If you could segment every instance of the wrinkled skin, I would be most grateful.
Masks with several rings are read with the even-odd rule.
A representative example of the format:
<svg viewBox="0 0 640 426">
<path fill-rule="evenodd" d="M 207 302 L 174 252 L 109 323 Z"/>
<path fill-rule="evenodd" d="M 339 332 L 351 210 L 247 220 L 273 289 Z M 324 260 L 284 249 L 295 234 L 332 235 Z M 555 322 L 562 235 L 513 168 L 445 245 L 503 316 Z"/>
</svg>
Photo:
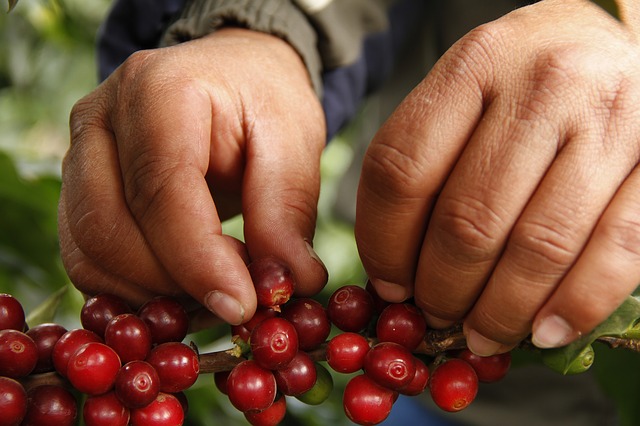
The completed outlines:
<svg viewBox="0 0 640 426">
<path fill-rule="evenodd" d="M 364 266 L 380 295 L 390 300 L 403 300 L 412 294 L 433 328 L 463 321 L 469 347 L 481 356 L 508 350 L 533 331 L 533 342 L 541 347 L 561 346 L 589 331 L 606 318 L 640 282 L 640 109 L 640 48 L 638 42 L 638 7 L 627 1 L 628 23 L 625 27 L 588 1 L 546 1 L 518 10 L 474 30 L 461 39 L 441 59 L 378 132 L 365 157 L 358 197 L 356 235 Z"/>
</svg>

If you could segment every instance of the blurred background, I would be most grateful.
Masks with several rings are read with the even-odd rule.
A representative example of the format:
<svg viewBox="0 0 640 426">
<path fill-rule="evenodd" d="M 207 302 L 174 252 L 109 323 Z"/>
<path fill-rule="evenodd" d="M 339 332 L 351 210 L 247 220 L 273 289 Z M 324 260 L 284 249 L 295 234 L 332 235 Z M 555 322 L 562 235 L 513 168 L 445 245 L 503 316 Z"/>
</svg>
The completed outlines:
<svg viewBox="0 0 640 426">
<path fill-rule="evenodd" d="M 68 144 L 68 115 L 74 103 L 96 86 L 95 35 L 111 3 L 107 0 L 21 0 L 11 13 L 0 12 L 0 154 L 0 292 L 12 293 L 22 302 L 33 326 L 39 322 L 55 321 L 69 328 L 79 327 L 79 313 L 84 298 L 70 285 L 59 258 L 56 220 L 57 201 L 60 188 L 60 165 Z M 330 283 L 319 298 L 324 301 L 336 287 L 346 284 L 364 284 L 366 278 L 358 259 L 351 222 L 340 218 L 349 216 L 352 212 L 335 213 L 336 198 L 353 197 L 353 192 L 344 192 L 339 184 L 347 172 L 355 151 L 351 143 L 355 131 L 363 129 L 356 124 L 333 140 L 325 152 L 322 165 L 323 182 L 315 247 L 330 272 Z M 637 354 L 599 348 L 594 370 L 607 393 L 612 396 L 622 413 L 620 425 L 640 425 L 637 396 L 640 391 L 640 367 Z M 188 393 L 190 407 L 187 425 L 247 425 L 246 421 L 214 387 L 212 376 L 203 376 Z M 285 425 L 350 425 L 342 411 L 341 390 L 349 376 L 335 376 L 336 386 L 330 400 L 320 406 L 311 407 L 292 401 Z M 225 349 L 231 346 L 226 326 L 189 336 L 203 351 Z M 242 238 L 242 219 L 237 218 L 225 224 L 226 233 Z M 537 361 L 529 355 L 517 353 L 515 365 Z"/>
</svg>

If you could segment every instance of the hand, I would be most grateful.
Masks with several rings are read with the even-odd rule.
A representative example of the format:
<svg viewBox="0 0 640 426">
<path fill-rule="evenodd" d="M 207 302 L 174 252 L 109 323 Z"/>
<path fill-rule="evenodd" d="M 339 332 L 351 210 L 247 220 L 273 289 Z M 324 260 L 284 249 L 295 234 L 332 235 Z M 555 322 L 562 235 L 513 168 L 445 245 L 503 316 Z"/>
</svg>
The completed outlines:
<svg viewBox="0 0 640 426">
<path fill-rule="evenodd" d="M 363 264 L 378 292 L 387 300 L 402 301 L 413 294 L 432 327 L 441 328 L 462 320 L 469 347 L 481 356 L 507 351 L 533 331 L 533 342 L 540 347 L 563 346 L 602 322 L 640 282 L 640 133 L 640 48 L 637 35 L 588 1 L 546 0 L 473 30 L 449 50 L 376 135 L 365 157 L 357 202 L 356 237 Z"/>
<path fill-rule="evenodd" d="M 63 163 L 63 184 L 59 210 L 59 226 L 63 261 L 73 283 L 85 293 L 112 292 L 137 305 L 157 294 L 171 295 L 189 300 L 193 299 L 233 325 L 250 319 L 256 307 L 256 297 L 246 264 L 249 260 L 273 254 L 287 263 L 295 275 L 298 294 L 314 294 L 326 283 L 327 272 L 311 248 L 320 183 L 319 170 L 320 157 L 325 144 L 324 114 L 300 57 L 287 43 L 273 36 L 242 29 L 227 29 L 174 47 L 137 52 L 93 92 L 76 104 L 71 115 L 71 145 Z M 221 221 L 243 212 L 246 245 L 222 234 Z"/>
</svg>

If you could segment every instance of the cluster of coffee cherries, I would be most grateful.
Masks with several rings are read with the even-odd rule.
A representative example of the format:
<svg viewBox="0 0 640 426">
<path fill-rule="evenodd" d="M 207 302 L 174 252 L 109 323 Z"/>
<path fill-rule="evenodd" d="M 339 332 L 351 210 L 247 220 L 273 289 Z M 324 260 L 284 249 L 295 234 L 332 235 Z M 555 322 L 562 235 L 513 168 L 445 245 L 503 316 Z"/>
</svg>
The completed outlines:
<svg viewBox="0 0 640 426">
<path fill-rule="evenodd" d="M 248 358 L 229 370 L 214 374 L 217 386 L 254 426 L 276 425 L 284 418 L 286 411 L 286 397 L 294 397 L 308 404 L 319 404 L 328 398 L 333 386 L 332 375 L 324 365 L 336 373 L 351 374 L 343 393 L 343 407 L 348 418 L 356 424 L 373 425 L 385 421 L 399 395 L 417 396 L 428 390 L 437 406 L 449 412 L 461 411 L 472 402 L 477 394 L 479 382 L 496 382 L 505 376 L 511 364 L 511 354 L 507 353 L 482 358 L 463 348 L 441 353 L 435 357 L 426 357 L 419 354 L 427 332 L 426 322 L 420 310 L 412 303 L 387 303 L 379 297 L 368 281 L 365 286 L 345 285 L 334 291 L 325 307 L 312 298 L 292 298 L 294 285 L 290 272 L 274 259 L 266 258 L 248 265 L 258 296 L 258 311 L 248 323 L 232 327 L 233 340 L 244 349 Z"/>
<path fill-rule="evenodd" d="M 82 328 L 68 330 L 59 324 L 49 323 L 38 324 L 30 328 L 26 325 L 24 310 L 20 302 L 10 294 L 0 294 L 0 426 L 76 425 L 81 413 L 85 426 L 128 426 L 179 425 L 183 423 L 188 404 L 183 391 L 192 386 L 199 374 L 199 358 L 195 350 L 182 342 L 188 330 L 188 316 L 182 305 L 169 297 L 158 297 L 149 301 L 135 312 L 120 298 L 107 294 L 100 294 L 85 301 L 80 316 Z"/>
</svg>

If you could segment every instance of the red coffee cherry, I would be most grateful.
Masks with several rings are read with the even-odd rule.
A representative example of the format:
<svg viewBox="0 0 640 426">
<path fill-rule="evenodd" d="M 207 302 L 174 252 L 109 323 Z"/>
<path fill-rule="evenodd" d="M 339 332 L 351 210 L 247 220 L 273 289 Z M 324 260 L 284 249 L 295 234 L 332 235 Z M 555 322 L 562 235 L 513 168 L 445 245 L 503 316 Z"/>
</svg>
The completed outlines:
<svg viewBox="0 0 640 426">
<path fill-rule="evenodd" d="M 318 347 L 325 342 L 331 331 L 331 324 L 326 311 L 322 304 L 315 300 L 308 298 L 300 298 L 289 302 L 282 307 L 281 317 L 286 319 L 293 324 L 297 332 L 299 349 L 305 351 L 310 351 Z"/>
<path fill-rule="evenodd" d="M 104 337 L 104 332 L 109 321 L 116 316 L 125 313 L 132 313 L 131 307 L 121 298 L 111 294 L 103 293 L 92 297 L 86 300 L 81 310 L 80 318 L 83 328 L 95 332 L 102 340 Z"/>
<path fill-rule="evenodd" d="M 52 361 L 55 369 L 62 377 L 67 377 L 67 370 L 70 357 L 81 347 L 86 343 L 95 342 L 103 342 L 101 338 L 95 333 L 89 330 L 83 329 L 74 329 L 68 331 L 62 336 L 59 339 L 54 346 L 52 353 Z"/>
<path fill-rule="evenodd" d="M 293 396 L 298 396 L 310 390 L 316 382 L 317 375 L 314 362 L 306 352 L 299 350 L 295 357 L 284 368 L 273 371 L 279 391 L 286 395 Z"/>
<path fill-rule="evenodd" d="M 273 404 L 264 410 L 257 412 L 245 412 L 244 415 L 248 422 L 253 426 L 276 426 L 280 424 L 286 415 L 287 406 L 285 397 L 281 394 L 273 403 Z"/>
<path fill-rule="evenodd" d="M 295 285 L 292 273 L 282 262 L 274 257 L 269 256 L 252 261 L 248 266 L 249 272 L 253 281 L 257 297 L 257 302 L 259 306 L 269 307 L 282 305 L 288 301 L 293 294 Z"/>
<path fill-rule="evenodd" d="M 405 387 L 412 381 L 415 374 L 415 363 L 413 354 L 406 348 L 396 343 L 390 342 L 380 342 L 371 348 L 367 353 L 364 360 L 364 370 L 370 378 L 380 385 L 388 388 L 397 391 Z"/>
<path fill-rule="evenodd" d="M 27 412 L 22 424 L 24 426 L 40 426 L 44 425 L 67 426 L 71 426 L 75 425 L 78 411 L 77 403 L 73 395 L 63 387 L 55 385 L 43 385 L 30 389 L 27 394 L 28 398 Z"/>
<path fill-rule="evenodd" d="M 85 426 L 128 426 L 130 418 L 130 412 L 117 397 L 114 392 L 109 392 L 105 394 L 87 397 L 83 407 L 83 418 Z"/>
<path fill-rule="evenodd" d="M 91 395 L 97 395 L 105 393 L 111 390 L 115 382 L 116 376 L 121 366 L 121 362 L 116 352 L 112 348 L 102 343 L 96 342 L 87 343 L 81 347 L 70 357 L 67 369 L 67 377 L 76 390 Z"/>
<path fill-rule="evenodd" d="M 328 342 L 326 350 L 326 361 L 332 369 L 338 372 L 347 374 L 355 372 L 363 368 L 364 359 L 370 348 L 369 342 L 366 338 L 359 334 L 351 332 L 344 332 L 335 336 Z"/>
<path fill-rule="evenodd" d="M 253 360 L 245 360 L 238 364 L 232 369 L 227 381 L 227 389 L 229 400 L 235 408 L 242 412 L 248 412 L 261 411 L 269 407 L 274 402 L 277 390 L 277 386 L 275 378 L 271 371 L 262 367 Z"/>
<path fill-rule="evenodd" d="M 347 285 L 337 289 L 331 296 L 328 302 L 327 311 L 330 321 L 342 331 L 353 332 L 358 332 L 366 328 L 373 316 L 374 310 L 373 300 L 370 294 L 362 287 L 354 285 Z"/>
<path fill-rule="evenodd" d="M 112 318 L 107 325 L 105 332 L 105 343 L 114 349 L 119 356 L 123 364 L 136 360 L 144 360 L 150 352 L 152 343 L 151 334 L 147 325 L 142 319 L 131 313 L 117 315 Z"/>
<path fill-rule="evenodd" d="M 160 391 L 168 393 L 176 393 L 188 389 L 194 384 L 198 377 L 200 369 L 198 355 L 190 346 L 180 342 L 166 342 L 155 347 L 150 353 L 146 360 L 150 364 L 154 367 L 157 372 L 160 379 Z"/>
<path fill-rule="evenodd" d="M 426 321 L 422 313 L 416 306 L 409 303 L 396 303 L 388 306 L 383 310 L 378 319 L 376 325 L 376 334 L 379 340 L 398 343 L 413 352 L 423 340 L 426 332 Z"/>
<path fill-rule="evenodd" d="M 148 301 L 138 310 L 137 314 L 147 325 L 151 334 L 152 342 L 158 344 L 169 342 L 182 342 L 188 333 L 189 321 L 188 315 L 184 307 L 177 301 L 167 296 L 158 296 Z"/>
<path fill-rule="evenodd" d="M 429 382 L 429 387 L 432 398 L 436 405 L 442 409 L 449 412 L 454 412 L 459 411 L 465 408 L 475 399 L 478 389 L 478 378 L 473 368 L 465 361 L 456 358 L 452 358 L 437 366 L 432 373 Z"/>
<path fill-rule="evenodd" d="M 26 415 L 27 407 L 27 393 L 21 384 L 15 380 L 7 377 L 0 377 L 0 426 L 19 426 Z"/>
<path fill-rule="evenodd" d="M 220 371 L 214 373 L 214 382 L 217 388 L 222 394 L 227 395 L 228 393 L 227 384 L 227 380 L 230 373 L 230 371 Z"/>
<path fill-rule="evenodd" d="M 179 401 L 174 395 L 161 392 L 152 403 L 142 408 L 131 410 L 131 426 L 169 426 L 182 425 L 184 422 L 184 413 L 181 405 Z"/>
<path fill-rule="evenodd" d="M 0 293 L 0 330 L 11 329 L 22 331 L 25 329 L 25 313 L 22 304 L 15 297 L 10 294 L 4 293 Z"/>
<path fill-rule="evenodd" d="M 343 397 L 343 404 L 344 410 L 348 418 L 355 423 L 361 425 L 372 425 L 379 424 L 387 418 L 395 401 L 397 394 L 393 391 L 377 384 L 366 375 L 362 374 L 356 376 L 349 380 L 344 390 Z"/>
<path fill-rule="evenodd" d="M 250 320 L 243 324 L 231 326 L 231 332 L 233 337 L 242 339 L 245 342 L 249 342 L 251 334 L 254 328 L 261 322 L 266 319 L 271 318 L 277 316 L 277 311 L 272 307 L 266 307 L 258 306 L 258 307 L 254 315 Z"/>
<path fill-rule="evenodd" d="M 511 353 L 507 352 L 486 357 L 482 357 L 473 353 L 468 349 L 464 349 L 456 356 L 461 359 L 462 359 L 471 365 L 474 369 L 480 382 L 489 383 L 497 382 L 505 377 L 509 370 L 511 365 Z"/>
<path fill-rule="evenodd" d="M 116 395 L 123 405 L 129 408 L 140 408 L 152 403 L 160 392 L 160 378 L 153 366 L 144 361 L 136 360 L 128 363 L 121 367 L 117 374 L 114 386 Z"/>
<path fill-rule="evenodd" d="M 422 394 L 428 386 L 429 374 L 429 369 L 427 365 L 420 359 L 416 357 L 414 361 L 416 367 L 416 371 L 414 377 L 410 383 L 399 391 L 402 395 L 415 396 Z"/>
<path fill-rule="evenodd" d="M 250 339 L 251 350 L 253 357 L 262 367 L 273 370 L 285 367 L 295 356 L 298 351 L 298 337 L 294 325 L 282 317 L 275 317 L 264 320 L 256 326 L 252 332 Z"/>
<path fill-rule="evenodd" d="M 33 371 L 33 373 L 40 373 L 52 371 L 54 370 L 52 357 L 53 349 L 58 340 L 67 332 L 67 329 L 58 324 L 52 323 L 42 323 L 31 328 L 25 333 L 32 338 L 37 347 L 38 359 L 36 366 Z"/>
<path fill-rule="evenodd" d="M 38 361 L 38 352 L 36 344 L 29 336 L 22 332 L 12 329 L 0 330 L 0 376 L 4 376 L 16 379 L 24 377 L 30 374 L 34 369 Z"/>
</svg>

